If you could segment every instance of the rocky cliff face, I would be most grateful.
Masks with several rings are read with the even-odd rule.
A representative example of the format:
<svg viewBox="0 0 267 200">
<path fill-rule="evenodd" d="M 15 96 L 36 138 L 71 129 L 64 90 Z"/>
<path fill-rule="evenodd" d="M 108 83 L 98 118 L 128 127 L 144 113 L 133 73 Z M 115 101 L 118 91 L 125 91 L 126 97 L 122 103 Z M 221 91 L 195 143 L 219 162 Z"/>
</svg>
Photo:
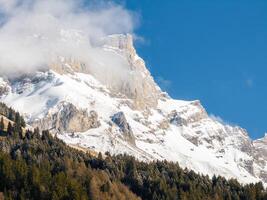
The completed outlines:
<svg viewBox="0 0 267 200">
<path fill-rule="evenodd" d="M 264 166 L 267 161 L 267 136 L 265 133 L 265 137 L 257 140 L 253 141 L 253 145 L 255 146 L 257 155 L 260 159 L 261 157 L 261 159 L 263 163 L 261 164 L 264 164 Z"/>
<path fill-rule="evenodd" d="M 266 133 L 264 138 L 253 141 L 253 144 L 255 148 L 255 153 L 254 158 L 255 156 L 255 162 L 261 167 L 255 170 L 257 172 L 264 182 L 267 182 L 267 174 L 266 170 L 267 166 L 267 136 Z"/>
<path fill-rule="evenodd" d="M 11 88 L 8 83 L 7 81 L 6 81 L 2 78 L 0 78 L 0 97 L 1 97 L 8 94 L 11 90 Z"/>
<path fill-rule="evenodd" d="M 147 69 L 143 60 L 137 54 L 133 44 L 133 37 L 129 34 L 125 35 L 113 35 L 102 38 L 98 42 L 99 48 L 103 49 L 108 52 L 112 52 L 126 60 L 126 68 L 128 68 L 128 73 L 127 79 L 129 80 L 122 81 L 118 84 L 114 85 L 110 85 L 109 89 L 111 89 L 115 93 L 119 93 L 126 96 L 128 98 L 133 100 L 133 107 L 137 109 L 141 109 L 153 107 L 156 107 L 161 91 L 154 81 L 150 73 Z M 50 69 L 60 74 L 65 74 L 70 73 L 72 74 L 77 72 L 82 73 L 88 73 L 86 74 L 94 73 L 92 69 L 90 69 L 90 64 L 86 64 L 86 62 L 82 62 L 78 59 L 74 57 L 68 58 L 58 56 L 52 62 L 49 66 Z"/>
<path fill-rule="evenodd" d="M 115 114 L 111 117 L 111 120 L 118 126 L 124 137 L 126 141 L 130 143 L 131 144 L 135 145 L 135 139 L 134 135 L 132 131 L 132 129 L 127 121 L 125 116 L 123 112 L 119 112 Z"/>
<path fill-rule="evenodd" d="M 86 110 L 79 109 L 74 105 L 70 103 L 65 102 L 61 102 L 55 109 L 49 111 L 45 117 L 41 119 L 30 122 L 32 126 L 37 127 L 38 127 L 42 130 L 49 130 L 55 133 L 62 133 L 66 132 L 70 133 L 79 132 L 84 132 L 88 130 L 93 128 L 97 128 L 100 126 L 100 122 L 98 121 L 98 117 L 97 113 L 93 110 L 89 112 Z"/>
<path fill-rule="evenodd" d="M 74 58 L 69 58 L 59 57 L 53 61 L 49 66 L 49 70 L 50 69 L 60 74 L 65 74 L 70 73 L 72 74 L 76 72 L 84 73 L 88 73 L 88 71 L 86 68 L 85 64 L 81 62 Z"/>
<path fill-rule="evenodd" d="M 108 151 L 112 154 L 126 153 L 145 161 L 162 160 L 178 161 L 181 166 L 189 168 L 201 173 L 210 175 L 217 174 L 228 178 L 232 177 L 244 182 L 253 182 L 261 180 L 267 185 L 267 168 L 266 164 L 267 158 L 266 138 L 255 141 L 251 140 L 245 130 L 237 126 L 229 125 L 210 117 L 199 101 L 185 101 L 175 100 L 162 93 L 145 66 L 144 61 L 138 57 L 133 46 L 133 41 L 131 35 L 113 35 L 101 39 L 97 45 L 102 51 L 107 52 L 117 59 L 122 59 L 128 72 L 127 77 L 131 79 L 116 85 L 104 84 L 103 79 L 98 79 L 86 64 L 75 59 L 60 58 L 57 62 L 51 64 L 50 70 L 35 73 L 14 79 L 0 79 L 0 100 L 24 114 L 28 122 L 33 126 L 38 126 L 42 129 L 48 129 L 54 132 L 67 143 L 73 146 L 77 146 L 91 150 L 104 152 Z"/>
<path fill-rule="evenodd" d="M 156 84 L 153 79 L 149 71 L 148 71 L 142 58 L 140 58 L 137 54 L 133 44 L 133 39 L 131 35 L 127 34 L 128 35 L 113 35 L 102 39 L 103 47 L 107 49 L 111 49 L 115 51 L 123 56 L 127 59 L 132 75 L 129 77 L 133 80 L 130 81 L 131 85 L 126 84 L 122 84 L 119 89 L 119 92 L 121 92 L 129 98 L 134 100 L 134 107 L 138 109 L 143 109 L 147 107 L 149 108 L 157 106 L 157 103 L 161 93 L 160 89 Z"/>
</svg>

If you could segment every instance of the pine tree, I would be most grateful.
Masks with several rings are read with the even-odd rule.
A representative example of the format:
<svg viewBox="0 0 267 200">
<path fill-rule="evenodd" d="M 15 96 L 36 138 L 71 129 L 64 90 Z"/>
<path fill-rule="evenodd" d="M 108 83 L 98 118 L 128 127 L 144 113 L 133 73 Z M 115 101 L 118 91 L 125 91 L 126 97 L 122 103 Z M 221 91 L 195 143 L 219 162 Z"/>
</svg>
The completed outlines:
<svg viewBox="0 0 267 200">
<path fill-rule="evenodd" d="M 93 177 L 90 182 L 90 187 L 89 191 L 90 189 L 89 193 L 90 199 L 94 200 L 95 198 L 96 200 L 99 199 L 100 195 L 100 193 L 98 189 L 98 185 L 95 177 Z"/>
<path fill-rule="evenodd" d="M 8 124 L 7 131 L 7 135 L 11 136 L 13 133 L 13 127 L 10 121 Z"/>
<path fill-rule="evenodd" d="M 4 121 L 3 117 L 1 117 L 0 126 L 0 133 L 2 136 L 2 132 L 3 133 L 5 128 Z"/>
<path fill-rule="evenodd" d="M 103 159 L 102 153 L 100 151 L 98 154 L 98 159 L 101 160 Z"/>
<path fill-rule="evenodd" d="M 26 123 L 23 117 L 20 116 L 20 120 L 21 126 L 25 128 L 26 127 Z"/>
<path fill-rule="evenodd" d="M 7 115 L 8 119 L 11 119 L 9 120 L 14 121 L 15 120 L 15 116 L 14 111 L 10 108 L 8 108 L 8 117 Z"/>
</svg>

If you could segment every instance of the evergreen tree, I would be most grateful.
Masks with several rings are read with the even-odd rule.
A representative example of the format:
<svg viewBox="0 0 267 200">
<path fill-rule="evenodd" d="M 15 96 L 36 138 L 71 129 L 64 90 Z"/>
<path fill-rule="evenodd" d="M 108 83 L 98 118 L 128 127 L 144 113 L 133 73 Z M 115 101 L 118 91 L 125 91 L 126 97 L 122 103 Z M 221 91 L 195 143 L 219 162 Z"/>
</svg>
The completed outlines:
<svg viewBox="0 0 267 200">
<path fill-rule="evenodd" d="M 7 135 L 10 136 L 13 134 L 14 134 L 13 126 L 12 126 L 11 122 L 9 122 L 7 128 Z"/>
<path fill-rule="evenodd" d="M 4 133 L 5 128 L 4 121 L 3 117 L 1 117 L 0 124 L 0 135 L 3 135 Z"/>
</svg>

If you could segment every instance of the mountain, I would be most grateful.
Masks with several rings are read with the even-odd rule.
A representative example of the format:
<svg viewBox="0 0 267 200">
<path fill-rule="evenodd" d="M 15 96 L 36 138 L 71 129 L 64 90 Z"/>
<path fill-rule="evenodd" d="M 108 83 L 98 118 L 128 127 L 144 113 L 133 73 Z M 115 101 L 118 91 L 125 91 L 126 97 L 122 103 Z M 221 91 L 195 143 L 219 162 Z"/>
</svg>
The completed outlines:
<svg viewBox="0 0 267 200">
<path fill-rule="evenodd" d="M 54 61 L 40 71 L 13 76 L 3 76 L 0 80 L 0 100 L 23 114 L 27 123 L 33 127 L 38 127 L 42 130 L 48 130 L 71 146 L 97 152 L 116 154 L 125 153 L 143 161 L 164 160 L 178 162 L 184 168 L 188 168 L 201 173 L 211 175 L 219 175 L 229 178 L 235 178 L 244 183 L 248 183 L 260 181 L 267 185 L 266 150 L 266 138 L 254 141 L 249 136 L 246 130 L 239 127 L 226 124 L 209 115 L 202 106 L 200 101 L 185 101 L 173 99 L 160 89 L 153 79 L 144 62 L 137 54 L 134 48 L 132 35 L 111 35 L 100 39 L 94 43 L 97 52 L 90 55 L 90 64 L 74 56 L 67 57 L 56 55 Z M 80 32 L 72 30 L 68 31 L 61 31 L 62 40 L 75 40 L 79 44 L 86 41 Z"/>
<path fill-rule="evenodd" d="M 159 161 L 149 163 L 137 161 L 134 157 L 126 155 L 111 156 L 110 153 L 94 155 L 90 152 L 85 153 L 68 146 L 61 140 L 51 135 L 48 131 L 44 131 L 40 134 L 39 129 L 29 130 L 24 129 L 26 125 L 23 117 L 12 109 L 1 103 L 0 108 L 1 117 L 0 126 L 0 199 L 24 199 L 53 200 L 66 199 L 79 200 L 83 199 L 102 200 L 130 200 L 134 199 L 138 200 L 142 199 L 146 200 L 168 200 L 179 199 L 183 200 L 192 199 L 200 200 L 204 199 L 211 200 L 233 199 L 262 200 L 267 199 L 267 192 L 264 188 L 261 182 L 255 184 L 241 185 L 237 180 L 233 179 L 227 180 L 223 177 L 219 176 L 213 176 L 211 180 L 208 176 L 197 174 L 191 170 L 181 168 L 178 163 Z M 4 124 L 8 121 L 8 125 Z"/>
</svg>

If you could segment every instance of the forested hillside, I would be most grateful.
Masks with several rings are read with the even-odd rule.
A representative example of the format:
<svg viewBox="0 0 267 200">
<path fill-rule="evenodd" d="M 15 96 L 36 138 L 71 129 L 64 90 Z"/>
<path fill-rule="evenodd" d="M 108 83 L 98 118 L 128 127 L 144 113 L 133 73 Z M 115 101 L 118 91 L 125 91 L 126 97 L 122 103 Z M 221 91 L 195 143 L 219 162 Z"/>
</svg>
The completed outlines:
<svg viewBox="0 0 267 200">
<path fill-rule="evenodd" d="M 63 200 L 72 199 L 94 199 L 98 200 L 115 199 L 154 199 L 167 199 L 171 200 L 178 199 L 240 199 L 244 200 L 261 199 L 267 199 L 267 195 L 261 183 L 253 184 L 242 186 L 235 180 L 227 180 L 222 177 L 214 177 L 211 179 L 207 176 L 197 174 L 192 171 L 180 168 L 178 163 L 164 162 L 157 161 L 150 163 L 139 162 L 132 157 L 126 155 L 112 156 L 108 154 L 95 157 L 69 147 L 59 139 L 50 135 L 47 131 L 40 134 L 38 130 L 22 132 L 22 128 L 26 126 L 22 117 L 12 109 L 8 108 L 4 104 L 0 104 L 0 113 L 15 123 L 9 123 L 8 127 L 0 125 L 0 199 L 59 199 Z"/>
</svg>

